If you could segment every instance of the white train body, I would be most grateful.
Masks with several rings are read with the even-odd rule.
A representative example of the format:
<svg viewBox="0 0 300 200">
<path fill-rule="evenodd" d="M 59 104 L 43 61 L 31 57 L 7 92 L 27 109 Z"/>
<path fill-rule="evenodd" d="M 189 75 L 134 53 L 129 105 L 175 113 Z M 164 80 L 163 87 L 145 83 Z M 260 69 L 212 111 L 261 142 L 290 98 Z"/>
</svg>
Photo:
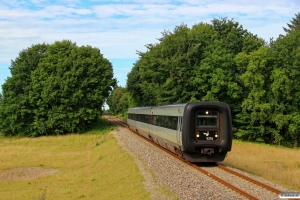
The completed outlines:
<svg viewBox="0 0 300 200">
<path fill-rule="evenodd" d="M 150 107 L 144 107 L 130 108 L 128 111 L 128 117 L 127 122 L 130 129 L 151 140 L 163 147 L 183 157 L 190 162 L 219 162 L 224 160 L 227 152 L 231 150 L 232 140 L 231 115 L 229 106 L 225 103 L 221 102 L 216 102 L 202 101 L 204 102 L 199 102 Z"/>
</svg>

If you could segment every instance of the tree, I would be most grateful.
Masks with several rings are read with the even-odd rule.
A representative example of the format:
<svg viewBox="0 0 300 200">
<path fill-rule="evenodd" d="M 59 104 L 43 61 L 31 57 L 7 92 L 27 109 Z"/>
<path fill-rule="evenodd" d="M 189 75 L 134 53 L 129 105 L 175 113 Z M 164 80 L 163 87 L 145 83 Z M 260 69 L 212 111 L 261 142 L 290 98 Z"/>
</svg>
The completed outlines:
<svg viewBox="0 0 300 200">
<path fill-rule="evenodd" d="M 132 69 L 127 75 L 127 80 L 126 87 L 129 92 L 130 90 L 131 95 L 136 103 L 137 106 L 143 106 L 146 101 L 147 103 L 147 101 L 144 97 L 142 88 L 141 87 L 142 79 L 141 81 L 141 76 L 139 72 L 140 70 L 141 62 L 143 62 L 144 61 L 140 59 L 140 60 L 136 62 Z"/>
<path fill-rule="evenodd" d="M 242 103 L 254 86 L 245 87 L 244 80 L 239 78 L 247 71 L 248 64 L 237 64 L 235 58 L 241 52 L 248 55 L 267 44 L 264 40 L 246 30 L 237 22 L 224 18 L 219 19 L 213 19 L 211 24 L 201 23 L 194 25 L 191 29 L 183 24 L 174 28 L 173 32 L 168 31 L 164 31 L 158 43 L 146 45 L 147 51 L 143 53 L 139 52 L 140 58 L 136 63 L 131 71 L 128 75 L 127 84 L 127 88 L 134 100 L 140 106 L 168 104 L 176 102 L 182 103 L 184 102 L 206 100 L 223 101 L 227 103 L 231 106 L 235 130 L 243 124 L 238 123 L 236 116 L 242 111 Z M 249 118 L 249 110 L 244 114 Z M 258 123 L 257 118 L 255 123 Z"/>
<path fill-rule="evenodd" d="M 300 30 L 300 13 L 296 13 L 298 14 L 295 14 L 295 18 L 293 18 L 290 22 L 292 23 L 289 23 L 291 24 L 287 23 L 288 28 L 283 27 L 284 31 L 287 33 L 289 33 L 293 30 Z"/>
<path fill-rule="evenodd" d="M 264 41 L 246 30 L 238 23 L 226 18 L 212 20 L 212 24 L 200 23 L 195 25 L 190 29 L 184 24 L 175 27 L 173 32 L 168 31 L 164 31 L 157 44 L 150 44 L 146 45 L 148 51 L 144 53 L 139 53 L 140 59 L 135 65 L 128 76 L 127 83 L 128 90 L 136 102 L 141 106 L 149 105 L 168 104 L 176 102 L 184 102 L 200 100 L 204 99 L 224 101 L 230 104 L 235 112 L 239 111 L 243 96 L 242 87 L 238 78 L 240 72 L 235 65 L 234 58 L 236 54 L 243 51 L 247 53 L 257 49 L 264 45 Z"/>
<path fill-rule="evenodd" d="M 271 90 L 273 94 L 273 100 L 275 103 L 274 113 L 272 117 L 272 120 L 276 125 L 282 136 L 285 140 L 286 144 L 292 140 L 293 145 L 295 148 L 298 144 L 300 137 L 300 116 L 299 112 L 300 102 L 300 60 L 299 62 L 300 54 L 300 31 L 292 31 L 285 36 L 280 36 L 276 41 L 271 43 L 271 58 L 273 62 L 272 64 L 274 68 L 271 75 L 272 84 L 271 85 Z"/>
<path fill-rule="evenodd" d="M 107 104 L 109 107 L 109 108 L 113 115 L 122 114 L 126 112 L 129 107 L 128 103 L 128 99 L 125 99 L 128 94 L 127 93 L 127 89 L 122 87 L 116 87 L 111 93 L 107 100 Z"/>
<path fill-rule="evenodd" d="M 47 50 L 48 45 L 44 44 L 39 44 L 33 45 L 31 47 L 21 51 L 18 57 L 13 61 L 11 61 L 10 72 L 11 70 L 12 77 L 9 77 L 6 81 L 2 86 L 3 95 L 1 103 L 2 105 L 0 109 L 0 129 L 4 135 L 27 135 L 31 134 L 32 128 L 31 124 L 33 120 L 34 115 L 32 112 L 33 107 L 30 103 L 29 98 L 29 94 L 32 90 L 30 86 L 31 80 L 31 73 L 37 68 L 41 58 L 42 58 Z"/>
<path fill-rule="evenodd" d="M 3 86 L 3 103 L 9 106 L 8 108 L 4 107 L 0 110 L 1 124 L 0 130 L 6 135 L 18 135 L 35 136 L 49 134 L 61 134 L 73 132 L 80 132 L 88 129 L 91 124 L 96 121 L 101 113 L 102 106 L 109 93 L 116 84 L 116 80 L 113 77 L 112 64 L 102 56 L 99 49 L 88 46 L 83 46 L 79 47 L 70 41 L 65 40 L 51 45 L 36 45 L 24 52 L 35 52 L 27 56 L 24 62 L 19 61 L 24 53 L 22 52 L 11 67 L 12 75 Z M 14 113 L 19 108 L 21 112 Z M 44 47 L 41 51 L 39 47 Z M 20 79 L 20 74 L 24 76 Z M 36 62 L 27 62 L 27 60 L 32 61 Z"/>
<path fill-rule="evenodd" d="M 197 96 L 194 96 L 198 99 L 202 99 L 222 101 L 226 102 L 230 105 L 233 112 L 236 113 L 240 112 L 240 108 L 242 100 L 247 94 L 243 90 L 243 86 L 239 80 L 239 76 L 241 73 L 241 69 L 237 67 L 234 59 L 237 54 L 241 52 L 247 53 L 255 50 L 264 45 L 264 41 L 246 30 L 237 22 L 225 18 L 213 19 L 210 32 L 211 37 L 206 37 L 207 44 L 203 51 L 201 58 L 202 58 L 197 67 L 194 68 L 193 73 L 193 79 L 192 83 L 195 88 Z M 199 33 L 199 37 L 204 35 Z"/>
<path fill-rule="evenodd" d="M 270 65 L 269 47 L 261 47 L 261 48 L 248 54 L 244 52 L 239 53 L 235 58 L 238 68 L 244 69 L 244 72 L 239 78 L 242 82 L 245 88 L 248 92 L 247 96 L 243 99 L 241 107 L 242 111 L 237 114 L 236 120 L 240 125 L 238 128 L 236 135 L 239 139 L 240 138 L 253 141 L 273 143 L 279 144 L 281 142 L 282 138 L 271 121 L 273 112 L 274 106 L 272 99 L 270 80 L 272 68 L 272 65 Z"/>
</svg>

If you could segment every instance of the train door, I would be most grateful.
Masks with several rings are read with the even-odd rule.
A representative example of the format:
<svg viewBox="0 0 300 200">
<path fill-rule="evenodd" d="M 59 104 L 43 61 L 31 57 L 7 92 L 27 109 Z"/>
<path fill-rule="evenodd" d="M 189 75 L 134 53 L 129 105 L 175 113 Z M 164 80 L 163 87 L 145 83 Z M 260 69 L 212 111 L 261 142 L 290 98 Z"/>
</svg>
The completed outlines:
<svg viewBox="0 0 300 200">
<path fill-rule="evenodd" d="M 182 133 L 181 135 L 182 129 L 182 118 L 180 115 L 178 118 L 177 130 L 176 135 L 178 145 L 179 144 L 181 144 L 181 137 Z"/>
</svg>

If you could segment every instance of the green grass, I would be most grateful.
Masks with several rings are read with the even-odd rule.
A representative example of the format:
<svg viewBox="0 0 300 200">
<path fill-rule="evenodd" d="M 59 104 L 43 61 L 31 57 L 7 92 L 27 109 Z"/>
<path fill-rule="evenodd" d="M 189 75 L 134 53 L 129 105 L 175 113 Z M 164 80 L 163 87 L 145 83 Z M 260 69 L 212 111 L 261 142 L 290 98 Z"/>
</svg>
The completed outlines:
<svg viewBox="0 0 300 200">
<path fill-rule="evenodd" d="M 0 135 L 0 173 L 7 169 L 22 167 L 36 167 L 56 169 L 59 171 L 56 174 L 49 176 L 38 177 L 32 180 L 8 181 L 0 181 L 0 199 L 14 200 L 23 199 L 41 200 L 46 199 L 149 199 L 149 194 L 145 189 L 142 184 L 144 180 L 139 171 L 132 157 L 122 149 L 112 135 L 107 133 L 113 129 L 104 118 L 94 128 L 94 129 L 84 134 L 75 134 L 60 136 L 53 136 L 34 138 L 6 138 Z M 234 140 L 232 150 L 225 159 L 224 163 L 234 167 L 257 175 L 276 183 L 300 192 L 300 149 L 293 149 L 253 143 Z"/>
<path fill-rule="evenodd" d="M 233 167 L 246 171 L 264 178 L 270 181 L 292 189 L 300 192 L 300 148 L 294 149 L 282 147 L 278 147 L 264 144 L 245 142 L 234 140 L 232 150 L 225 159 L 224 163 Z"/>
<path fill-rule="evenodd" d="M 113 136 L 107 133 L 113 128 L 108 126 L 104 132 L 100 133 L 96 130 L 83 134 L 74 134 L 62 136 L 54 136 L 34 138 L 8 138 L 0 137 L 0 173 L 6 169 L 21 167 L 38 167 L 56 169 L 59 171 L 55 174 L 50 176 L 38 177 L 32 180 L 8 181 L 0 181 L 0 195 L 1 199 L 15 199 L 13 200 L 24 199 L 149 199 L 149 194 L 145 189 L 142 184 L 144 180 L 139 171 L 132 157 L 121 148 Z"/>
</svg>

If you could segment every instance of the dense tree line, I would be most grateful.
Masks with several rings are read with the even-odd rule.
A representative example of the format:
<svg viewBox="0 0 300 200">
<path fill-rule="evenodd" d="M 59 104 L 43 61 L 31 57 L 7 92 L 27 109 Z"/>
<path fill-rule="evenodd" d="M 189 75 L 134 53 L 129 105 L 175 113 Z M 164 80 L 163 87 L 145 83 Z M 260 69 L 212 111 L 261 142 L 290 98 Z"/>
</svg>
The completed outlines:
<svg viewBox="0 0 300 200">
<path fill-rule="evenodd" d="M 113 91 L 112 95 L 118 96 L 117 103 L 109 103 L 110 107 L 117 113 L 124 112 L 125 107 L 120 108 L 119 104 L 126 105 L 126 100 L 122 99 L 122 93 L 131 99 L 131 105 L 138 106 L 146 106 L 168 104 L 176 102 L 185 102 L 205 100 L 222 101 L 226 102 L 232 107 L 232 112 L 235 137 L 247 140 L 292 146 L 297 146 L 300 140 L 299 132 L 300 124 L 299 104 L 300 86 L 300 48 L 299 13 L 284 30 L 287 34 L 281 35 L 275 40 L 271 39 L 267 42 L 245 29 L 237 22 L 224 18 L 211 20 L 211 24 L 199 23 L 190 28 L 183 24 L 176 26 L 173 32 L 164 31 L 158 43 L 146 45 L 147 52 L 138 52 L 140 58 L 134 65 L 128 76 L 126 88 Z"/>
<path fill-rule="evenodd" d="M 101 114 L 103 104 L 109 93 L 116 84 L 116 80 L 113 77 L 113 71 L 111 63 L 105 58 L 101 54 L 99 49 L 88 46 L 78 46 L 70 41 L 69 40 L 58 41 L 53 44 L 40 44 L 34 45 L 20 52 L 18 57 L 12 62 L 10 68 L 12 76 L 8 78 L 2 86 L 2 93 L 0 107 L 0 132 L 7 136 L 21 135 L 28 136 L 33 136 L 57 134 L 63 134 L 73 132 L 80 132 L 88 129 L 93 122 L 96 122 Z"/>
<path fill-rule="evenodd" d="M 120 114 L 122 118 L 123 117 L 126 117 L 128 108 L 136 106 L 135 105 L 135 103 L 133 101 L 132 97 L 128 91 L 126 90 L 128 89 L 119 86 L 114 89 L 108 98 L 106 102 L 110 109 L 109 110 L 113 115 L 117 115 Z"/>
<path fill-rule="evenodd" d="M 281 35 L 276 39 L 271 39 L 268 43 L 245 29 L 237 22 L 226 18 L 214 19 L 209 23 L 199 23 L 190 28 L 183 24 L 175 27 L 173 31 L 164 31 L 156 44 L 146 44 L 147 52 L 138 52 L 140 58 L 134 65 L 128 76 L 126 88 L 118 87 L 112 90 L 116 85 L 111 64 L 108 60 L 103 57 L 99 49 L 88 46 L 79 47 L 74 43 L 66 40 L 52 44 L 40 44 L 34 45 L 20 52 L 19 56 L 12 62 L 10 68 L 12 76 L 8 78 L 2 86 L 2 94 L 0 94 L 0 132 L 7 136 L 19 135 L 34 136 L 80 132 L 88 129 L 101 115 L 103 105 L 106 98 L 112 113 L 125 115 L 128 107 L 158 105 L 206 100 L 221 101 L 227 102 L 231 106 L 235 137 L 247 140 L 292 146 L 297 146 L 300 141 L 299 131 L 300 125 L 299 103 L 300 91 L 300 15 L 299 13 L 283 28 L 287 35 Z"/>
</svg>

